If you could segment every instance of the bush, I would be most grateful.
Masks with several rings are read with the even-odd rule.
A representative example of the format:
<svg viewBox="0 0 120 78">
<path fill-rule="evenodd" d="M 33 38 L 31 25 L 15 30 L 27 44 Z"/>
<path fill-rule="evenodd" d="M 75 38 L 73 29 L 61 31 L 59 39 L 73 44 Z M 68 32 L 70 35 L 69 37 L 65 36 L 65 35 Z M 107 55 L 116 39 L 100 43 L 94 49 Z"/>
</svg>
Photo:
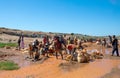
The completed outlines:
<svg viewBox="0 0 120 78">
<path fill-rule="evenodd" d="M 1 61 L 0 64 L 0 70 L 14 70 L 19 69 L 19 66 L 13 62 L 11 61 Z"/>
<path fill-rule="evenodd" d="M 17 43 L 1 43 L 0 41 L 0 48 L 4 48 L 6 46 L 12 47 L 16 47 L 17 45 Z"/>
</svg>

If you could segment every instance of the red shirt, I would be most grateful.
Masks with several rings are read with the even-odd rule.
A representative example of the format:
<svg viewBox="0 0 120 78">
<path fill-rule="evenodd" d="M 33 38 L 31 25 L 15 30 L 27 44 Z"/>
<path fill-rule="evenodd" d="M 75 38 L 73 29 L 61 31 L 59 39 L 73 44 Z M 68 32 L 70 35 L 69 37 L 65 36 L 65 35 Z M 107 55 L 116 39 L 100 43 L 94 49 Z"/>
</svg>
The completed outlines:
<svg viewBox="0 0 120 78">
<path fill-rule="evenodd" d="M 72 45 L 68 45 L 68 50 L 72 50 L 73 49 Z"/>
<path fill-rule="evenodd" d="M 44 45 L 47 43 L 47 39 L 45 38 L 43 39 Z"/>
</svg>

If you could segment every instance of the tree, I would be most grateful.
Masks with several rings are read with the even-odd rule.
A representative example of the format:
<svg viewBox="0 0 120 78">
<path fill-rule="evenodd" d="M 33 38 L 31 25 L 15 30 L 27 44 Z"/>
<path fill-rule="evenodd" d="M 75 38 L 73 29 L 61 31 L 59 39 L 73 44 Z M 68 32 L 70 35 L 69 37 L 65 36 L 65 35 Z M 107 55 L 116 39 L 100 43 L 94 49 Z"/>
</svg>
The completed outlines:
<svg viewBox="0 0 120 78">
<path fill-rule="evenodd" d="M 74 33 L 71 33 L 71 35 L 74 35 Z"/>
</svg>

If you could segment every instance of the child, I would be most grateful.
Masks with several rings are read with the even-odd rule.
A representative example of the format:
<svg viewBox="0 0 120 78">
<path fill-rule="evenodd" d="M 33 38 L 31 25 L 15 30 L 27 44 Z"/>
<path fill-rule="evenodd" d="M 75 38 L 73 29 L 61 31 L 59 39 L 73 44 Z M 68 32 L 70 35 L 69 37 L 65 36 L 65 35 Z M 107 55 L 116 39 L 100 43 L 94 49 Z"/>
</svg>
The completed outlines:
<svg viewBox="0 0 120 78">
<path fill-rule="evenodd" d="M 29 51 L 30 59 L 34 57 L 33 54 L 33 50 L 34 52 L 32 44 L 29 44 Z"/>
</svg>

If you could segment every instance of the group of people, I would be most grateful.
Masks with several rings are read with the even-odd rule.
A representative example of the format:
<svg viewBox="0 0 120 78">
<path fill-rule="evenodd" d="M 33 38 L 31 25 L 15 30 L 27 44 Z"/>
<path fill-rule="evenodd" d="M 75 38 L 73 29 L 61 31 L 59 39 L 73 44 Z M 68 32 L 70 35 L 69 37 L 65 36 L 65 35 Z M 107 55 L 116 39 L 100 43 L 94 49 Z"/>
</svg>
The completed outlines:
<svg viewBox="0 0 120 78">
<path fill-rule="evenodd" d="M 76 38 L 72 37 L 66 38 L 65 36 L 61 35 L 59 36 L 55 36 L 51 39 L 47 36 L 44 37 L 42 41 L 38 41 L 37 39 L 32 42 L 29 44 L 29 48 L 30 58 L 34 58 L 36 61 L 38 59 L 40 55 L 42 55 L 46 57 L 51 57 L 48 55 L 55 55 L 57 60 L 59 55 L 61 56 L 61 59 L 64 59 L 64 54 L 70 54 L 72 55 L 75 51 L 76 48 L 83 49 L 82 45 L 82 41 L 80 41 Z M 64 53 L 63 52 L 64 50 Z"/>
<path fill-rule="evenodd" d="M 48 38 L 50 37 L 46 35 L 43 39 L 42 41 L 37 40 L 37 39 L 30 43 L 29 46 L 29 50 L 30 58 L 35 58 L 33 59 L 38 60 L 41 54 L 42 55 L 46 57 L 51 57 L 48 55 L 52 54 L 50 55 L 55 55 L 56 57 L 56 59 L 58 59 L 58 55 L 60 55 L 62 60 L 63 59 L 65 58 L 62 56 L 64 56 L 62 51 L 64 50 L 64 54 L 68 54 L 73 55 L 76 49 L 81 49 L 81 50 L 85 48 L 82 46 L 82 42 L 83 43 L 86 41 L 84 40 L 80 40 L 77 38 L 72 36 L 67 38 L 67 37 L 62 35 L 58 36 L 54 36 L 53 38 Z M 118 47 L 118 41 L 116 37 L 115 36 L 114 34 L 113 38 L 110 36 L 109 35 L 110 40 L 110 44 L 112 44 L 113 48 L 112 55 L 113 57 L 115 50 L 117 54 L 117 56 L 119 56 Z M 24 37 L 21 35 L 18 40 L 19 51 L 22 47 L 23 50 L 24 46 Z M 102 41 L 102 45 L 104 46 L 106 45 L 106 41 L 104 38 Z"/>
<path fill-rule="evenodd" d="M 118 48 L 119 42 L 115 35 L 113 35 L 113 37 L 109 35 L 108 37 L 110 38 L 107 40 L 104 38 L 101 42 L 102 46 L 106 47 L 111 46 L 113 48 L 112 53 L 111 57 L 112 56 L 113 56 L 116 51 L 117 56 L 119 56 L 119 53 Z"/>
</svg>

